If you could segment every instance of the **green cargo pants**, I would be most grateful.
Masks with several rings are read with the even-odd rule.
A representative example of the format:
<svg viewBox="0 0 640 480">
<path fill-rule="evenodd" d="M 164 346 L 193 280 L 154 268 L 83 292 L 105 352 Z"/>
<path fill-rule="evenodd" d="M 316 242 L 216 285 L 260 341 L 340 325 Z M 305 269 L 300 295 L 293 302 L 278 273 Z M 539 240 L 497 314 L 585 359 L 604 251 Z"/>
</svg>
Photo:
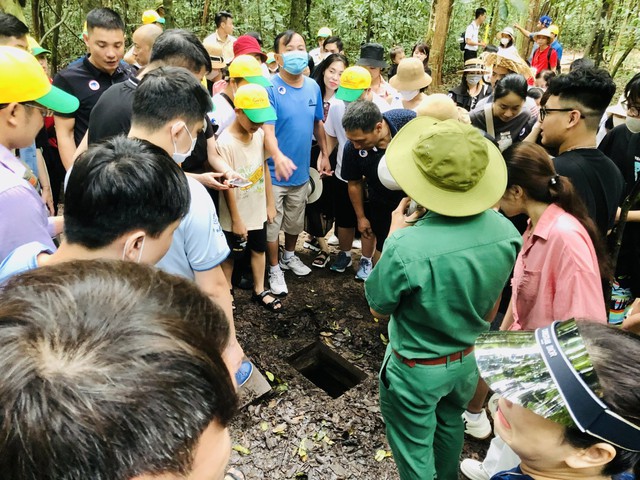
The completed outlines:
<svg viewBox="0 0 640 480">
<path fill-rule="evenodd" d="M 386 424 L 386 434 L 402 480 L 431 480 L 435 478 L 439 480 L 457 480 L 460 455 L 464 440 L 464 428 L 461 416 L 476 389 L 478 377 L 476 362 L 473 352 L 460 360 L 440 365 L 416 365 L 412 368 L 402 362 L 392 351 L 389 345 L 386 351 L 379 378 L 381 411 Z"/>
</svg>

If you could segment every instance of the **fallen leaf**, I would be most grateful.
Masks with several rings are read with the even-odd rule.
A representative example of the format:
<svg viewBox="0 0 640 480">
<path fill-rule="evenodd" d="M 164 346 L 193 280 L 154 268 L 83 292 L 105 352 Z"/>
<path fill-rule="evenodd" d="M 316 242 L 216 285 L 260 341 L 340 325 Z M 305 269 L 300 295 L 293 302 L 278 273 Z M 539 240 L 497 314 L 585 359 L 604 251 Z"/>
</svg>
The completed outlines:
<svg viewBox="0 0 640 480">
<path fill-rule="evenodd" d="M 383 344 L 386 345 L 390 342 L 388 340 L 381 332 L 380 337 L 380 338 Z"/>
<path fill-rule="evenodd" d="M 236 451 L 242 455 L 250 455 L 251 453 L 251 451 L 247 448 L 241 445 L 237 444 L 233 446 L 232 449 Z"/>
<path fill-rule="evenodd" d="M 393 456 L 391 451 L 386 451 L 381 449 L 376 451 L 375 457 L 374 457 L 377 462 L 382 462 L 385 458 Z"/>
<path fill-rule="evenodd" d="M 307 439 L 306 438 L 302 438 L 298 447 L 297 455 L 301 458 L 301 460 L 306 462 L 308 458 L 307 451 L 306 441 Z"/>
<path fill-rule="evenodd" d="M 324 337 L 328 337 L 333 336 L 333 333 L 331 332 L 326 332 L 322 331 L 324 332 L 320 332 L 320 335 Z"/>
<path fill-rule="evenodd" d="M 273 428 L 272 432 L 278 434 L 283 434 L 287 427 L 286 423 L 282 423 Z"/>
<path fill-rule="evenodd" d="M 274 382 L 275 378 L 274 374 L 268 371 L 265 371 L 265 375 L 266 375 L 270 382 Z"/>
<path fill-rule="evenodd" d="M 267 431 L 269 427 L 269 423 L 265 421 L 261 421 L 263 422 L 260 422 L 260 429 L 263 431 Z"/>
</svg>

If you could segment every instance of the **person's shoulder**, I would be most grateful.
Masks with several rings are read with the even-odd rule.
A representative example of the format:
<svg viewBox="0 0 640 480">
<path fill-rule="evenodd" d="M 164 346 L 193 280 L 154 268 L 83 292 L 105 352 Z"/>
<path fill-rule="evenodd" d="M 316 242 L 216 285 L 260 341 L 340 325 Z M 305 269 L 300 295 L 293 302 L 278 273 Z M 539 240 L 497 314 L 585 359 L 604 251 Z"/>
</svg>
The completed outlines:
<svg viewBox="0 0 640 480">
<path fill-rule="evenodd" d="M 37 268 L 37 256 L 41 253 L 53 253 L 50 247 L 39 242 L 35 241 L 20 246 L 13 250 L 0 264 L 0 284 L 4 283 L 10 278 L 20 273 Z"/>
</svg>

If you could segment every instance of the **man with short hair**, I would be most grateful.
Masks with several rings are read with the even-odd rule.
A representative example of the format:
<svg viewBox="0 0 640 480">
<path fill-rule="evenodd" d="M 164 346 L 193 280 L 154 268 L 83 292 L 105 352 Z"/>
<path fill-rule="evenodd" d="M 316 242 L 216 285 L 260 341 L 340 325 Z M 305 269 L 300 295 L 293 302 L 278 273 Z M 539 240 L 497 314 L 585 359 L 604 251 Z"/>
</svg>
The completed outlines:
<svg viewBox="0 0 640 480">
<path fill-rule="evenodd" d="M 344 54 L 344 48 L 343 43 L 340 37 L 336 36 L 330 36 L 324 41 L 323 46 L 326 56 L 333 54 L 339 53 Z"/>
<path fill-rule="evenodd" d="M 82 35 L 89 52 L 81 61 L 74 62 L 55 76 L 54 85 L 77 97 L 80 102 L 80 108 L 73 114 L 57 114 L 55 120 L 59 150 L 62 162 L 67 170 L 71 167 L 76 148 L 81 142 L 88 127 L 91 111 L 102 94 L 113 84 L 125 81 L 132 73 L 131 68 L 121 61 L 124 55 L 124 24 L 118 13 L 108 8 L 96 8 L 88 13 L 86 22 L 87 26 L 87 33 Z"/>
<path fill-rule="evenodd" d="M 236 411 L 238 398 L 221 353 L 230 339 L 230 327 L 222 311 L 191 283 L 148 266 L 116 261 L 74 261 L 30 271 L 12 280 L 0 295 L 0 350 L 2 394 L 0 401 L 0 470 L 4 479 L 58 480 L 105 479 L 139 480 L 157 478 L 166 480 L 223 478 L 231 449 L 228 426 Z"/>
<path fill-rule="evenodd" d="M 381 184 L 378 174 L 378 165 L 391 139 L 410 121 L 416 117 L 416 113 L 410 110 L 396 109 L 382 113 L 374 102 L 359 100 L 349 105 L 342 120 L 342 125 L 349 140 L 345 146 L 343 155 L 342 176 L 348 183 L 348 193 L 356 216 L 358 229 L 365 239 L 375 239 L 376 248 L 373 257 L 365 259 L 367 265 L 365 280 L 374 263 L 379 257 L 383 249 L 383 245 L 389 231 L 391 220 L 391 214 L 405 194 L 400 191 L 392 191 Z M 349 253 L 342 251 L 335 262 L 341 269 L 331 267 L 337 271 L 344 271 L 352 262 Z M 367 186 L 368 209 L 365 208 L 364 178 Z"/>
<path fill-rule="evenodd" d="M 312 49 L 309 53 L 315 65 L 317 65 L 328 55 L 324 47 L 325 42 L 328 38 L 332 36 L 332 30 L 328 27 L 320 27 L 316 36 L 316 39 L 318 47 Z"/>
<path fill-rule="evenodd" d="M 47 76 L 35 58 L 27 51 L 13 47 L 1 46 L 0 51 L 0 261 L 18 246 L 31 241 L 38 241 L 55 250 L 52 238 L 62 231 L 62 223 L 59 217 L 49 219 L 46 206 L 33 186 L 35 180 L 22 163 L 16 159 L 10 150 L 27 147 L 33 143 L 36 136 L 43 126 L 43 117 L 50 108 L 65 113 L 70 113 L 78 108 L 78 99 L 52 86 Z"/>
<path fill-rule="evenodd" d="M 486 47 L 486 42 L 479 40 L 480 34 L 479 30 L 486 19 L 486 9 L 482 8 L 477 8 L 475 11 L 475 18 L 467 27 L 464 35 L 465 39 L 464 58 L 465 62 L 472 58 L 477 58 L 478 54 L 478 47 Z"/>
<path fill-rule="evenodd" d="M 71 172 L 65 193 L 64 226 L 65 237 L 57 251 L 42 242 L 33 241 L 16 248 L 0 265 L 0 285 L 11 277 L 26 270 L 76 259 L 121 259 L 140 263 L 155 264 L 165 255 L 172 241 L 174 231 L 189 210 L 190 197 L 188 183 L 183 173 L 164 151 L 147 143 L 121 136 L 93 146 L 79 158 Z"/>
<path fill-rule="evenodd" d="M 220 11 L 215 14 L 214 20 L 216 27 L 216 31 L 206 37 L 203 41 L 205 43 L 216 43 L 222 46 L 223 50 L 223 57 L 226 64 L 228 64 L 234 59 L 233 45 L 237 38 L 232 35 L 234 31 L 233 16 L 229 11 Z"/>
<path fill-rule="evenodd" d="M 321 152 L 318 158 L 318 170 L 322 173 L 330 173 L 323 122 L 324 115 L 322 98 L 319 86 L 302 73 L 308 65 L 308 55 L 303 37 L 291 29 L 276 36 L 274 43 L 275 57 L 280 67 L 280 72 L 272 78 L 273 87 L 268 90 L 271 105 L 275 108 L 277 115 L 276 122 L 266 122 L 263 127 L 265 134 L 265 146 L 271 156 L 268 162 L 272 179 L 277 216 L 267 227 L 267 253 L 269 266 L 269 282 L 272 292 L 277 295 L 284 295 L 289 292 L 281 269 L 290 270 L 298 276 L 306 276 L 312 271 L 294 254 L 298 235 L 304 230 L 304 214 L 307 200 L 312 137 L 316 138 Z M 285 234 L 284 252 L 279 260 L 279 233 L 282 228 Z"/>
</svg>

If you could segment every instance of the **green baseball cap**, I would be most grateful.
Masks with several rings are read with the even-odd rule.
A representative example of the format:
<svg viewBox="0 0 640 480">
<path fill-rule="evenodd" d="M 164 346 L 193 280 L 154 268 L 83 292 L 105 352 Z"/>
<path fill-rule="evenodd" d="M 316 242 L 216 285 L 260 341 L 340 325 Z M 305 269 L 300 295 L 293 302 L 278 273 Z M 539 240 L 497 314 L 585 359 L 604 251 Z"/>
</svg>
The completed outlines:
<svg viewBox="0 0 640 480">
<path fill-rule="evenodd" d="M 386 160 L 389 171 L 403 191 L 418 203 L 428 209 L 446 216 L 459 217 L 474 215 L 490 208 L 498 202 L 504 193 L 507 185 L 507 168 L 500 151 L 474 127 L 455 120 L 440 121 L 431 117 L 421 116 L 407 123 L 392 139 L 386 150 Z"/>
</svg>

